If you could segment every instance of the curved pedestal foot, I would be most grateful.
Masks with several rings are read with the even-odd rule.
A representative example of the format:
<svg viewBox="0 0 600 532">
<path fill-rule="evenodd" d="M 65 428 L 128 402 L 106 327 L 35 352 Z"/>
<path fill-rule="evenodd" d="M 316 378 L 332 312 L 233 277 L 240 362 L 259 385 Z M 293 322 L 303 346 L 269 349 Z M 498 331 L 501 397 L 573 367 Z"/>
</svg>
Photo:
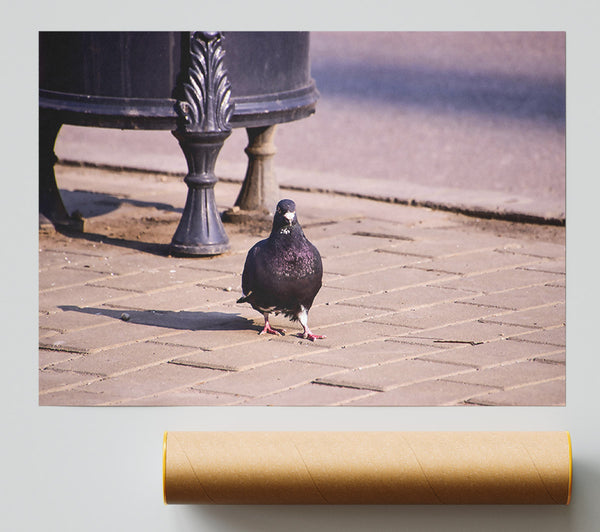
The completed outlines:
<svg viewBox="0 0 600 532">
<path fill-rule="evenodd" d="M 217 181 L 214 171 L 214 166 L 219 152 L 230 131 L 218 132 L 186 132 L 177 130 L 172 133 L 177 137 L 184 153 L 188 164 L 189 172 L 185 179 L 188 189 L 187 199 L 179 225 L 172 239 L 171 250 L 172 254 L 199 256 L 222 254 L 230 249 L 229 241 L 218 212 L 214 194 L 214 187 Z"/>
<path fill-rule="evenodd" d="M 39 124 L 39 200 L 40 226 L 51 224 L 58 229 L 83 232 L 84 222 L 79 212 L 69 215 L 64 205 L 56 180 L 54 166 L 57 160 L 54 150 L 56 139 L 62 123 L 48 113 L 40 112 Z"/>
</svg>

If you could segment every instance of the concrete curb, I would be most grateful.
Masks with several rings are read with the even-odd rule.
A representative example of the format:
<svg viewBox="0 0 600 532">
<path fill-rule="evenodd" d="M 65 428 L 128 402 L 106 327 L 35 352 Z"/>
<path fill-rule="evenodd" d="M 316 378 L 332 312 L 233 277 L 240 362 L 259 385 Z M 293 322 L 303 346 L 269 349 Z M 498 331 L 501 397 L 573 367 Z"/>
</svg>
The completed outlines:
<svg viewBox="0 0 600 532">
<path fill-rule="evenodd" d="M 564 226 L 566 222 L 566 217 L 559 204 L 551 206 L 545 205 L 536 206 L 534 200 L 527 198 L 518 198 L 497 192 L 472 190 L 468 191 L 442 187 L 438 188 L 422 187 L 409 183 L 392 183 L 388 181 L 356 178 L 344 181 L 340 176 L 332 179 L 316 173 L 310 176 L 303 174 L 301 181 L 295 171 L 283 168 L 277 170 L 281 190 L 324 193 L 412 206 L 416 206 L 484 218 L 536 224 Z M 185 177 L 185 172 L 163 169 L 135 167 L 69 159 L 60 159 L 61 165 L 91 168 L 110 171 L 156 174 L 181 178 Z M 241 165 L 223 163 L 220 171 L 227 170 L 228 177 L 219 177 L 220 181 L 228 183 L 243 183 L 243 178 L 234 176 L 242 175 L 245 170 Z M 333 186 L 322 186 L 322 182 L 333 182 Z M 510 209 L 509 204 L 515 206 Z"/>
</svg>

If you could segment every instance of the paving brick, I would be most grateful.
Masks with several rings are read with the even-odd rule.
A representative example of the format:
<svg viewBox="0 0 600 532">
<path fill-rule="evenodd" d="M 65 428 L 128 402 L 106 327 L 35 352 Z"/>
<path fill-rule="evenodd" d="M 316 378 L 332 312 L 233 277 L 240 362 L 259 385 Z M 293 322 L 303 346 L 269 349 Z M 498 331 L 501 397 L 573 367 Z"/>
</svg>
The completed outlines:
<svg viewBox="0 0 600 532">
<path fill-rule="evenodd" d="M 40 327 L 38 335 L 39 340 L 43 343 L 47 343 L 51 337 L 55 336 L 60 333 L 58 332 L 60 331 L 52 330 L 48 330 Z"/>
<path fill-rule="evenodd" d="M 517 341 L 538 343 L 564 347 L 566 343 L 566 331 L 564 326 L 555 327 L 547 329 L 539 330 L 513 338 Z"/>
<path fill-rule="evenodd" d="M 237 405 L 243 402 L 245 398 L 243 397 L 230 394 L 216 394 L 203 392 L 192 387 L 179 389 L 159 394 L 152 395 L 134 399 L 123 399 L 118 402 L 118 406 L 162 406 L 166 405 L 175 406 L 195 406 L 199 405 L 206 406 L 230 406 Z"/>
<path fill-rule="evenodd" d="M 398 234 L 402 235 L 408 230 L 415 227 L 424 228 L 428 228 L 432 227 L 437 228 L 457 225 L 454 217 L 450 216 L 446 212 L 429 209 L 384 202 L 376 202 L 369 200 L 361 203 L 366 209 L 362 211 L 363 215 L 361 222 L 361 226 L 370 231 L 385 233 Z M 356 209 L 355 205 L 352 209 Z"/>
<path fill-rule="evenodd" d="M 115 254 L 111 245 L 102 245 L 103 256 L 98 257 L 95 261 L 90 258 L 84 260 L 80 260 L 76 263 L 81 266 L 89 265 L 92 268 L 101 271 L 107 271 L 117 275 L 122 275 L 131 274 L 137 272 L 142 272 L 148 269 L 163 268 L 167 268 L 174 265 L 174 261 L 169 257 L 146 253 L 142 253 L 130 251 L 123 253 Z"/>
<path fill-rule="evenodd" d="M 533 263 L 522 267 L 522 268 L 527 270 L 554 273 L 565 275 L 566 269 L 566 260 L 553 260 L 551 261 L 541 261 Z"/>
<path fill-rule="evenodd" d="M 190 286 L 180 287 L 151 294 L 135 295 L 128 294 L 116 301 L 109 304 L 113 307 L 123 309 L 143 309 L 159 311 L 180 311 L 203 308 L 204 307 L 211 307 L 224 302 L 234 302 L 239 295 L 232 292 L 228 292 L 210 287 L 195 284 Z"/>
<path fill-rule="evenodd" d="M 96 316 L 99 314 L 104 317 L 109 317 L 113 321 L 107 322 L 99 320 L 99 324 L 116 324 L 143 325 L 149 327 L 159 327 L 163 329 L 157 336 L 169 335 L 181 330 L 187 331 L 204 330 L 233 330 L 237 327 L 245 327 L 248 320 L 239 318 L 240 313 L 228 307 L 215 305 L 214 310 L 182 310 L 178 311 L 148 310 L 133 309 L 123 304 L 122 308 L 96 307 L 86 307 L 82 308 L 74 307 L 70 310 L 81 313 L 85 313 Z M 102 334 L 106 329 L 100 329 L 96 331 L 90 331 L 82 334 Z"/>
<path fill-rule="evenodd" d="M 468 303 L 515 310 L 522 310 L 552 303 L 560 303 L 565 301 L 565 292 L 564 288 L 544 285 L 520 288 L 497 293 L 478 296 L 468 299 L 463 299 L 463 302 Z"/>
<path fill-rule="evenodd" d="M 85 373 L 89 373 L 106 377 L 154 365 L 161 362 L 166 362 L 176 357 L 194 352 L 193 348 L 160 344 L 152 342 L 137 342 L 132 344 L 104 350 L 75 358 L 66 362 L 57 362 L 53 364 L 53 368 L 59 370 L 69 370 Z"/>
<path fill-rule="evenodd" d="M 156 339 L 157 343 L 163 343 L 169 345 L 175 345 L 191 347 L 206 350 L 211 350 L 228 347 L 240 346 L 254 342 L 259 341 L 258 333 L 260 329 L 257 325 L 244 319 L 239 319 L 240 326 L 236 329 L 226 327 L 233 326 L 238 322 L 234 321 L 229 325 L 225 325 L 220 329 L 203 329 L 176 334 L 167 337 Z"/>
<path fill-rule="evenodd" d="M 405 206 L 401 209 L 393 209 L 394 204 L 388 204 L 388 211 L 385 212 L 385 216 L 376 217 L 381 220 L 385 224 L 387 220 L 395 220 L 399 223 L 404 223 L 411 227 L 416 227 L 424 229 L 442 229 L 455 227 L 457 223 L 456 217 L 445 211 L 432 209 L 425 207 L 409 206 Z M 379 214 L 379 210 L 374 212 Z"/>
<path fill-rule="evenodd" d="M 268 237 L 271 229 L 271 222 L 265 223 L 261 230 L 257 227 L 250 231 L 245 226 L 234 223 L 223 222 L 230 241 L 230 250 L 221 256 L 209 257 L 197 257 L 201 262 L 207 259 L 212 260 L 229 256 L 237 256 L 241 258 L 242 264 L 246 253 L 254 244 L 260 240 Z M 224 209 L 229 209 L 231 204 L 224 206 Z M 189 258 L 184 259 L 189 263 Z M 234 198 L 234 203 L 237 198 Z"/>
<path fill-rule="evenodd" d="M 341 370 L 335 367 L 292 361 L 281 361 L 240 372 L 230 373 L 220 378 L 196 387 L 204 391 L 232 393 L 253 397 L 281 391 L 296 386 L 308 383 L 317 378 Z"/>
<path fill-rule="evenodd" d="M 326 272 L 344 275 L 352 274 L 353 275 L 365 272 L 379 272 L 390 268 L 412 264 L 417 264 L 426 259 L 413 256 L 379 252 L 375 250 L 362 253 L 356 253 L 350 256 L 343 256 L 324 260 L 324 269 Z"/>
<path fill-rule="evenodd" d="M 344 276 L 337 274 L 333 273 L 329 273 L 325 271 L 323 274 L 322 282 L 323 286 L 327 286 L 333 281 L 338 280 L 343 278 Z"/>
<path fill-rule="evenodd" d="M 163 327 L 125 322 L 117 319 L 113 323 L 91 328 L 69 332 L 59 334 L 50 338 L 47 344 L 40 342 L 40 347 L 47 349 L 57 348 L 60 349 L 71 349 L 80 350 L 83 352 L 90 352 L 96 350 L 140 341 L 155 338 L 170 332 Z"/>
<path fill-rule="evenodd" d="M 475 252 L 446 257 L 436 258 L 413 267 L 433 271 L 460 274 L 494 271 L 501 268 L 522 266 L 536 262 L 537 259 L 523 255 L 504 253 L 497 251 L 475 251 Z"/>
<path fill-rule="evenodd" d="M 42 368 L 39 373 L 39 391 L 41 395 L 47 392 L 62 388 L 91 383 L 96 381 L 101 377 L 98 375 L 77 372 L 68 370 L 60 370 L 60 371 L 50 368 Z"/>
<path fill-rule="evenodd" d="M 310 327 L 317 324 L 321 327 L 375 318 L 386 315 L 389 311 L 380 309 L 368 308 L 340 303 L 336 303 L 328 305 L 320 305 L 311 309 L 309 313 L 309 323 Z"/>
<path fill-rule="evenodd" d="M 172 267 L 162 269 L 154 268 L 131 274 L 114 276 L 93 282 L 89 282 L 88 285 L 112 288 L 142 293 L 149 293 L 160 290 L 181 286 L 191 285 L 198 282 L 198 277 L 194 270 L 183 268 Z"/>
<path fill-rule="evenodd" d="M 345 276 L 329 281 L 328 285 L 334 287 L 351 289 L 369 293 L 381 292 L 385 290 L 391 290 L 415 285 L 428 283 L 434 280 L 450 278 L 451 275 L 444 273 L 424 270 L 411 267 L 398 267 L 386 270 L 385 276 L 378 272 L 370 272 L 349 276 Z"/>
<path fill-rule="evenodd" d="M 543 362 L 557 364 L 566 364 L 566 351 L 559 352 L 561 351 L 549 354 L 545 354 L 537 356 L 532 359 L 539 362 Z"/>
<path fill-rule="evenodd" d="M 464 290 L 427 285 L 415 286 L 417 287 L 402 288 L 394 290 L 387 290 L 382 293 L 356 298 L 345 303 L 351 305 L 392 310 L 398 310 L 410 308 L 417 308 L 426 305 L 430 305 L 434 303 L 448 302 L 452 302 L 457 299 L 473 294 Z"/>
<path fill-rule="evenodd" d="M 514 268 L 473 275 L 471 274 L 439 284 L 441 286 L 452 288 L 458 288 L 483 293 L 490 293 L 523 287 L 527 287 L 554 282 L 560 282 L 562 276 L 559 274 Z"/>
<path fill-rule="evenodd" d="M 55 312 L 63 306 L 68 306 L 77 305 L 85 307 L 110 302 L 117 301 L 128 295 L 124 291 L 91 286 L 81 285 L 40 293 L 39 298 L 39 307 L 40 311 Z"/>
<path fill-rule="evenodd" d="M 246 343 L 241 346 L 227 347 L 209 351 L 199 351 L 187 356 L 178 356 L 171 361 L 178 364 L 227 370 L 232 371 L 241 371 L 276 361 L 305 354 L 319 349 L 318 344 L 311 342 L 285 342 L 283 338 L 270 335 L 264 335 L 254 341 Z"/>
<path fill-rule="evenodd" d="M 69 306 L 65 306 L 52 314 L 45 314 L 39 317 L 39 325 L 41 330 L 64 332 L 82 329 L 90 327 L 94 327 L 113 322 L 114 317 L 103 313 L 103 309 L 94 310 L 93 306 L 89 312 L 85 312 L 85 307 Z"/>
<path fill-rule="evenodd" d="M 356 224 L 361 223 L 363 219 L 362 215 L 348 216 L 341 216 L 337 213 L 328 212 L 320 216 L 313 216 L 310 211 L 303 210 L 303 220 L 300 220 L 304 231 L 311 241 L 318 241 L 339 237 L 351 233 Z M 329 196 L 332 200 L 334 196 Z M 307 214 L 310 218 L 305 218 Z M 264 233 L 268 236 L 267 232 Z"/>
<path fill-rule="evenodd" d="M 288 333 L 283 339 L 287 342 L 298 342 L 316 346 L 319 348 L 325 348 L 330 349 L 357 344 L 361 344 L 368 340 L 374 340 L 398 336 L 411 330 L 400 326 L 395 326 L 376 324 L 363 321 L 322 327 L 316 323 L 314 327 L 311 324 L 311 330 L 316 334 L 323 334 L 327 337 L 313 342 L 296 337 L 294 331 L 288 329 Z M 302 332 L 300 328 L 298 332 Z"/>
<path fill-rule="evenodd" d="M 564 275 L 560 275 L 562 276 L 557 276 L 557 278 L 546 283 L 547 286 L 558 287 L 562 288 L 564 291 L 566 288 L 566 276 Z"/>
<path fill-rule="evenodd" d="M 445 343 L 441 343 L 437 342 L 430 338 L 406 337 L 407 332 L 403 333 L 403 334 L 388 338 L 388 341 L 393 342 L 405 343 L 410 345 L 417 346 L 425 346 L 431 348 L 431 351 L 440 351 L 447 350 L 455 348 L 457 344 Z"/>
<path fill-rule="evenodd" d="M 486 342 L 504 337 L 514 336 L 528 332 L 530 329 L 517 325 L 490 323 L 480 320 L 473 320 L 465 322 L 411 332 L 405 336 L 406 340 L 412 337 L 430 338 L 440 343 L 447 343 L 466 344 L 471 343 Z"/>
<path fill-rule="evenodd" d="M 313 383 L 301 385 L 301 386 L 266 396 L 244 400 L 241 404 L 245 406 L 335 406 L 356 398 L 361 397 L 369 393 L 362 390 L 321 385 Z"/>
<path fill-rule="evenodd" d="M 486 321 L 528 326 L 529 327 L 539 327 L 544 328 L 559 325 L 565 325 L 566 321 L 566 307 L 564 303 L 555 303 L 526 310 L 503 313 L 493 317 L 487 317 Z"/>
<path fill-rule="evenodd" d="M 329 303 L 330 304 L 336 303 L 352 299 L 364 295 L 364 293 L 357 290 L 338 288 L 325 285 L 324 284 L 318 293 L 313 304 L 313 307 Z"/>
<path fill-rule="evenodd" d="M 418 239 L 410 241 L 400 241 L 395 244 L 394 248 L 386 251 L 393 253 L 405 253 L 410 255 L 427 257 L 431 258 L 438 257 L 450 257 L 475 251 L 482 252 L 490 252 L 496 249 L 498 242 L 491 242 L 487 243 L 479 240 L 474 240 L 469 238 L 455 239 L 450 238 L 442 240 L 426 240 Z"/>
<path fill-rule="evenodd" d="M 50 245 L 46 245 L 43 238 L 40 239 L 39 256 L 39 267 L 45 270 L 49 267 L 60 266 L 73 266 L 95 258 L 107 259 L 106 254 L 93 243 L 88 243 L 84 242 L 81 246 L 82 241 L 66 237 L 60 242 L 54 242 Z"/>
<path fill-rule="evenodd" d="M 566 403 L 566 381 L 562 378 L 549 381 L 515 388 L 504 391 L 496 391 L 474 397 L 470 400 L 471 404 L 498 406 L 518 406 L 522 405 L 537 406 L 564 406 Z"/>
<path fill-rule="evenodd" d="M 503 389 L 507 389 L 526 384 L 533 384 L 559 378 L 565 377 L 565 368 L 559 365 L 549 364 L 541 362 L 529 361 L 521 361 L 509 364 L 471 371 L 471 372 L 453 376 L 451 380 L 455 382 L 492 386 Z"/>
<path fill-rule="evenodd" d="M 38 256 L 39 272 L 43 274 L 53 269 L 68 266 L 70 261 L 69 256 L 72 253 L 67 249 L 48 249 L 43 247 L 39 249 Z M 43 279 L 43 275 L 40 275 L 40 282 Z"/>
<path fill-rule="evenodd" d="M 452 301 L 447 302 L 431 304 L 418 307 L 404 308 L 399 312 L 393 314 L 389 314 L 382 318 L 378 318 L 373 321 L 419 329 L 428 329 L 440 326 L 455 324 L 471 320 L 488 316 L 493 316 L 503 311 L 489 307 L 478 307 L 474 305 L 467 305 Z"/>
<path fill-rule="evenodd" d="M 247 250 L 237 253 L 229 253 L 219 256 L 209 257 L 205 257 L 194 259 L 188 259 L 184 267 L 195 270 L 212 271 L 224 273 L 242 273 Z M 261 240 L 258 237 L 256 241 Z"/>
<path fill-rule="evenodd" d="M 472 218 L 459 215 L 453 215 L 448 213 L 448 222 L 445 226 L 439 225 L 428 226 L 421 224 L 412 226 L 410 234 L 413 238 L 426 241 L 451 242 L 471 241 L 471 245 L 476 245 L 478 248 L 517 249 L 522 246 L 522 240 L 505 235 L 499 234 L 495 232 L 481 231 L 473 227 L 473 223 L 478 223 L 477 219 Z"/>
<path fill-rule="evenodd" d="M 222 291 L 234 293 L 236 298 L 242 297 L 242 291 L 241 286 L 242 278 L 241 273 L 238 273 L 203 281 L 199 283 L 203 286 L 214 288 Z"/>
<path fill-rule="evenodd" d="M 327 270 L 334 271 L 331 266 L 338 263 L 338 258 L 345 257 L 351 257 L 356 254 L 372 252 L 382 246 L 382 238 L 363 236 L 354 233 L 346 234 L 340 232 L 339 234 L 318 239 L 313 242 L 317 247 L 321 255 Z M 357 228 L 352 228 L 351 231 L 357 230 Z"/>
<path fill-rule="evenodd" d="M 94 271 L 63 268 L 54 268 L 46 270 L 45 274 L 40 278 L 39 285 L 40 292 L 44 292 L 61 288 L 66 288 L 83 284 L 90 281 L 98 281 L 106 277 L 106 274 L 102 274 Z"/>
<path fill-rule="evenodd" d="M 565 242 L 558 243 L 552 242 L 536 241 L 524 240 L 520 249 L 515 250 L 516 253 L 548 258 L 565 259 Z"/>
<path fill-rule="evenodd" d="M 116 376 L 112 378 L 100 380 L 86 386 L 86 391 L 94 393 L 104 393 L 111 401 L 129 400 L 168 391 L 174 389 L 188 387 L 220 376 L 223 372 L 211 369 L 190 367 L 165 363 Z"/>
<path fill-rule="evenodd" d="M 39 406 L 94 406 L 101 405 L 108 399 L 103 393 L 91 393 L 83 389 L 69 389 L 67 390 L 53 392 L 45 394 L 40 394 L 39 399 Z"/>
<path fill-rule="evenodd" d="M 165 332 L 171 332 L 179 330 L 188 330 L 193 331 L 197 330 L 220 329 L 231 326 L 236 320 L 236 313 L 224 312 L 220 309 L 215 311 L 196 310 L 184 311 L 160 311 L 148 310 L 140 311 L 132 310 L 126 313 L 129 317 L 128 323 L 138 323 L 157 326 L 167 329 Z"/>
<path fill-rule="evenodd" d="M 72 361 L 83 356 L 80 354 L 66 351 L 62 351 L 39 349 L 39 366 L 41 369 L 45 369 L 56 364 L 63 362 Z"/>
<path fill-rule="evenodd" d="M 436 351 L 436 349 L 429 346 L 423 346 L 386 340 L 377 340 L 350 346 L 330 350 L 316 351 L 307 354 L 301 355 L 300 360 L 309 362 L 318 363 L 346 368 L 355 368 L 393 361 L 406 358 L 412 358 L 418 355 Z"/>
<path fill-rule="evenodd" d="M 220 271 L 217 269 L 210 269 L 202 266 L 205 263 L 195 263 L 194 261 L 190 262 L 190 259 L 184 259 L 186 262 L 176 264 L 176 266 L 171 266 L 170 269 L 176 268 L 181 271 L 183 275 L 189 276 L 189 278 L 194 280 L 199 285 L 204 285 L 211 286 L 207 284 L 211 281 L 217 280 L 229 277 L 234 274 L 227 271 Z"/>
<path fill-rule="evenodd" d="M 109 261 L 109 258 L 102 253 L 96 255 L 92 255 L 85 253 L 80 253 L 72 255 L 68 253 L 68 249 L 62 252 L 66 266 L 62 267 L 75 272 L 92 272 L 99 276 L 108 276 L 119 275 L 114 270 Z M 57 269 L 53 267 L 46 270 L 47 273 L 51 269 Z M 54 253 L 58 253 L 55 249 Z"/>
<path fill-rule="evenodd" d="M 459 405 L 463 403 L 474 395 L 483 393 L 490 389 L 486 386 L 465 384 L 452 382 L 441 379 L 435 379 L 400 387 L 389 391 L 375 393 L 365 397 L 350 401 L 346 404 L 353 406 L 438 406 Z"/>
<path fill-rule="evenodd" d="M 556 353 L 558 348 L 552 346 L 515 341 L 507 339 L 501 339 L 477 345 L 458 346 L 421 356 L 422 359 L 471 366 L 475 368 L 484 368 L 532 358 Z"/>
<path fill-rule="evenodd" d="M 410 238 L 416 241 L 442 242 L 447 241 L 462 241 L 466 235 L 456 217 L 447 213 L 437 213 L 445 215 L 430 220 L 428 214 L 436 212 L 431 210 L 411 209 L 415 216 L 408 220 L 403 220 L 403 214 L 399 212 L 400 218 L 399 223 L 391 223 L 394 212 L 399 210 L 392 210 L 389 214 L 377 213 L 371 213 L 369 217 L 369 223 L 365 230 L 376 233 L 393 234 Z M 487 245 L 495 245 L 488 242 L 494 242 L 494 238 L 487 239 Z M 484 239 L 476 238 L 479 246 Z"/>
<path fill-rule="evenodd" d="M 316 383 L 378 391 L 386 391 L 400 386 L 427 380 L 445 377 L 470 370 L 453 365 L 415 359 L 408 359 L 366 368 L 360 368 L 339 372 L 333 375 L 316 379 Z"/>
</svg>

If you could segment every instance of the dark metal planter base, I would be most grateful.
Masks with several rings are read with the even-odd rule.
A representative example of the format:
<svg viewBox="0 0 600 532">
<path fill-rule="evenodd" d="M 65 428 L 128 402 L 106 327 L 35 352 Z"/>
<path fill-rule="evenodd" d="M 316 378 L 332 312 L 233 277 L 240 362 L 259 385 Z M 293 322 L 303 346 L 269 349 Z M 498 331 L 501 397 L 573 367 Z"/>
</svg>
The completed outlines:
<svg viewBox="0 0 600 532">
<path fill-rule="evenodd" d="M 188 256 L 215 255 L 229 251 L 229 242 L 216 206 L 214 188 L 217 181 L 214 169 L 219 152 L 232 127 L 246 127 L 248 134 L 248 171 L 235 207 L 225 219 L 234 222 L 269 218 L 279 198 L 279 188 L 272 170 L 274 124 L 298 120 L 313 114 L 319 94 L 310 75 L 308 32 L 229 32 L 225 34 L 209 32 L 40 32 L 40 152 L 39 199 L 40 223 L 49 221 L 58 228 L 83 232 L 83 219 L 75 213 L 69 215 L 62 201 L 54 172 L 54 144 L 62 124 L 117 128 L 171 130 L 179 142 L 188 163 L 188 194 L 183 214 L 171 243 L 171 253 Z"/>
<path fill-rule="evenodd" d="M 273 142 L 276 125 L 246 128 L 249 142 L 245 150 L 248 157 L 248 166 L 243 184 L 233 208 L 229 209 L 223 213 L 223 220 L 230 223 L 242 223 L 250 221 L 271 220 L 277 203 L 280 199 L 280 191 L 277 179 L 273 169 L 273 157 L 277 153 Z"/>
<path fill-rule="evenodd" d="M 189 172 L 184 181 L 188 187 L 188 195 L 180 222 L 171 242 L 171 250 L 173 254 L 196 255 L 213 255 L 222 253 L 229 250 L 229 241 L 218 212 L 214 194 L 214 187 L 217 181 L 214 169 L 217 158 L 225 140 L 230 135 L 231 130 L 219 132 L 188 132 L 176 130 L 172 133 L 178 140 L 187 160 Z"/>
<path fill-rule="evenodd" d="M 57 160 L 54 150 L 56 139 L 62 124 L 54 118 L 52 114 L 41 111 L 39 118 L 39 203 L 40 225 L 45 225 L 51 222 L 57 229 L 76 231 L 83 231 L 84 223 L 80 213 L 69 214 L 62 200 L 56 181 L 54 166 Z"/>
</svg>

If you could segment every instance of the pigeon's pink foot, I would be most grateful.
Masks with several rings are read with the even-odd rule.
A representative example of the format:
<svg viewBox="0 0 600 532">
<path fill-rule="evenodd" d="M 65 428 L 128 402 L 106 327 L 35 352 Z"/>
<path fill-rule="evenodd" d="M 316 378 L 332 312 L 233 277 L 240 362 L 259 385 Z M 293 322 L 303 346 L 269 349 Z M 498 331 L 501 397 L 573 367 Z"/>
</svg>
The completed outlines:
<svg viewBox="0 0 600 532">
<path fill-rule="evenodd" d="M 266 322 L 264 327 L 260 333 L 258 334 L 261 335 L 266 333 L 280 336 L 285 335 L 286 330 L 282 329 L 276 329 L 271 327 L 269 323 L 270 322 Z"/>
<path fill-rule="evenodd" d="M 323 339 L 327 337 L 324 335 L 319 335 L 313 334 L 308 328 L 301 334 L 299 334 L 300 337 L 313 341 L 316 339 Z"/>
</svg>

